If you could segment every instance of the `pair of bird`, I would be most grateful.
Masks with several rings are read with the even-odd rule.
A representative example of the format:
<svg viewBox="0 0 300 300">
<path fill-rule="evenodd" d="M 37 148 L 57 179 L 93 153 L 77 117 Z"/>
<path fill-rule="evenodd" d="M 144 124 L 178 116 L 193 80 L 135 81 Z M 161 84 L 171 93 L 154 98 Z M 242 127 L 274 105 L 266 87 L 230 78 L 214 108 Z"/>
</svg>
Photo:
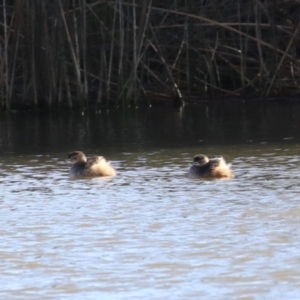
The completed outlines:
<svg viewBox="0 0 300 300">
<path fill-rule="evenodd" d="M 116 176 L 116 171 L 104 157 L 100 156 L 95 156 L 87 158 L 83 152 L 79 151 L 74 151 L 69 154 L 68 157 L 70 160 L 74 162 L 70 170 L 70 176 L 86 176 L 90 177 L 105 176 Z M 203 154 L 199 154 L 194 157 L 192 165 L 189 170 L 187 176 L 193 178 L 231 178 L 235 176 L 231 169 L 231 165 L 226 163 L 226 162 L 222 156 L 214 156 L 210 158 Z"/>
</svg>

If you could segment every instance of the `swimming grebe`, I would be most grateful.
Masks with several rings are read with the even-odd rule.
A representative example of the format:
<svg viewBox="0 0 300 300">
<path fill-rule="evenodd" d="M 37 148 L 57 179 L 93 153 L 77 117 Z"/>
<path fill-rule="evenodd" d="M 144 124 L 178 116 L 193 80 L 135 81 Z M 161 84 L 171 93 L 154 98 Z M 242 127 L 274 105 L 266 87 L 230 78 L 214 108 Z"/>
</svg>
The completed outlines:
<svg viewBox="0 0 300 300">
<path fill-rule="evenodd" d="M 232 170 L 231 169 L 231 165 L 226 163 L 226 162 L 222 156 L 214 156 L 210 158 L 209 159 L 206 155 L 200 154 L 199 154 L 194 157 L 192 165 L 189 170 L 188 175 L 189 177 L 198 178 L 202 177 L 203 178 L 233 178 L 234 174 Z"/>
<path fill-rule="evenodd" d="M 70 153 L 69 152 L 68 158 L 72 161 L 74 162 L 70 170 L 70 175 L 75 176 L 87 176 L 91 177 L 98 176 L 113 176 L 117 175 L 115 170 L 105 158 L 101 156 L 93 156 L 89 158 L 87 158 L 83 152 L 79 151 L 75 151 Z"/>
</svg>

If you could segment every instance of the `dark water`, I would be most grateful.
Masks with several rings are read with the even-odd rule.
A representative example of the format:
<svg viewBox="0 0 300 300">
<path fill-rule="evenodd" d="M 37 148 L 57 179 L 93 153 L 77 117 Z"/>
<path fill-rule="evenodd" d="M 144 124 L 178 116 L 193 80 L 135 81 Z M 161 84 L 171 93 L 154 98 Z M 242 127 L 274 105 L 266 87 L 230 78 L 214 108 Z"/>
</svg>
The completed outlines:
<svg viewBox="0 0 300 300">
<path fill-rule="evenodd" d="M 0 296 L 4 299 L 300 299 L 299 247 L 300 243 L 300 105 L 296 103 L 234 104 L 188 106 L 179 112 L 166 107 L 134 110 L 112 110 L 108 112 L 84 114 L 77 113 L 45 115 L 31 114 L 1 115 L 0 126 L 0 215 L 1 219 L 0 240 Z M 88 154 L 97 154 L 106 156 L 118 170 L 118 176 L 111 179 L 100 178 L 72 180 L 68 176 L 67 153 L 73 150 L 81 150 Z M 232 164 L 237 177 L 232 180 L 194 180 L 184 177 L 191 160 L 196 153 L 221 154 Z"/>
<path fill-rule="evenodd" d="M 215 145 L 243 145 L 267 143 L 288 143 L 291 138 L 293 143 L 299 142 L 300 122 L 300 105 L 296 103 L 260 103 L 256 102 L 243 104 L 232 103 L 208 105 L 188 106 L 181 111 L 176 111 L 169 107 L 162 107 L 121 110 L 113 109 L 109 111 L 83 113 L 64 113 L 48 115 L 38 114 L 17 114 L 9 116 L 0 115 L 0 144 L 1 154 L 22 154 L 26 153 L 39 154 L 68 151 L 75 149 L 99 150 L 101 152 L 120 153 L 126 151 L 140 151 L 166 148 L 203 147 L 206 152 L 207 147 Z"/>
</svg>

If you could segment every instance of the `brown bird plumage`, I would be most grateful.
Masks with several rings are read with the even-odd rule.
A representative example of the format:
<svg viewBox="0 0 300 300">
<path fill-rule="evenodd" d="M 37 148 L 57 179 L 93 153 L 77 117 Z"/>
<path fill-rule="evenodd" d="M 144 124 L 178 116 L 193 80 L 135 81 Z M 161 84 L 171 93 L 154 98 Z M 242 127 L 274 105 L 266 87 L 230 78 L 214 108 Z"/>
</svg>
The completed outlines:
<svg viewBox="0 0 300 300">
<path fill-rule="evenodd" d="M 231 165 L 226 163 L 226 162 L 222 156 L 215 156 L 211 158 L 209 158 L 205 155 L 201 154 L 199 154 L 194 157 L 192 165 L 189 170 L 188 175 L 189 177 L 198 178 L 233 178 L 234 174 L 232 170 L 231 169 Z"/>
<path fill-rule="evenodd" d="M 117 175 L 115 170 L 105 158 L 101 156 L 93 156 L 89 158 L 87 158 L 83 152 L 79 151 L 75 151 L 70 153 L 69 152 L 68 158 L 72 161 L 74 162 L 70 170 L 70 175 L 75 176 L 87 176 L 91 177 L 102 176 L 113 176 Z"/>
</svg>

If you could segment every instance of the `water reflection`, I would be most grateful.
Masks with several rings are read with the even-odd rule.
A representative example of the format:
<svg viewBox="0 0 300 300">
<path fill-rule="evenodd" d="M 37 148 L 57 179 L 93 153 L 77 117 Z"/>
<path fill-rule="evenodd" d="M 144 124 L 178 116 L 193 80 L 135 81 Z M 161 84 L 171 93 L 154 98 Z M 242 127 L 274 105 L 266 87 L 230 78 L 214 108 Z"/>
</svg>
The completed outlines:
<svg viewBox="0 0 300 300">
<path fill-rule="evenodd" d="M 76 125 L 77 117 L 66 118 L 50 116 L 49 124 L 46 118 L 24 116 L 24 124 L 17 118 L 1 122 L 2 137 L 0 163 L 1 246 L 0 253 L 1 288 L 0 295 L 3 299 L 167 299 L 236 299 L 242 298 L 297 299 L 300 293 L 298 265 L 300 261 L 299 249 L 300 231 L 299 185 L 300 151 L 297 110 L 294 106 L 290 111 L 290 119 L 284 107 L 276 107 L 272 113 L 265 107 L 248 111 L 238 108 L 214 108 L 206 113 L 201 107 L 189 109 L 179 116 L 175 112 L 165 116 L 164 107 L 157 111 L 123 112 L 125 119 L 113 122 L 112 113 L 102 118 L 84 118 Z M 89 154 L 102 154 L 110 158 L 120 175 L 112 179 L 69 179 L 68 174 L 69 164 L 66 159 L 67 153 L 75 148 L 85 150 Z M 232 165 L 237 178 L 227 181 L 190 179 L 185 176 L 193 156 L 200 152 L 208 154 L 222 154 Z M 256 120 L 249 119 L 250 113 L 257 113 Z M 281 122 L 278 115 L 285 115 Z"/>
<path fill-rule="evenodd" d="M 196 106 L 186 106 L 182 112 L 175 111 L 168 107 L 142 108 L 138 110 L 130 109 L 126 110 L 116 109 L 99 113 L 91 112 L 83 115 L 79 112 L 65 113 L 59 113 L 48 115 L 29 113 L 31 114 L 2 115 L 0 122 L 0 145 L 1 153 L 47 153 L 51 151 L 64 151 L 68 152 L 72 149 L 107 149 L 114 152 L 131 152 L 164 147 L 207 146 L 219 144 L 232 144 L 259 143 L 283 141 L 299 142 L 300 122 L 300 105 L 296 103 L 249 103 L 243 104 L 227 103 L 225 104 L 203 104 Z"/>
</svg>

